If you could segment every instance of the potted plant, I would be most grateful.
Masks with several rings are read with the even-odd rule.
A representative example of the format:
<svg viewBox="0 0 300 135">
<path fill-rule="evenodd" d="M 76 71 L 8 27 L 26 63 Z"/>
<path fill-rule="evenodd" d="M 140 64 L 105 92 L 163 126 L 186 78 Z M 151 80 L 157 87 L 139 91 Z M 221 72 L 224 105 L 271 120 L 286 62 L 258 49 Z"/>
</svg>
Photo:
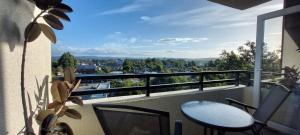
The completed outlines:
<svg viewBox="0 0 300 135">
<path fill-rule="evenodd" d="M 300 117 L 299 113 L 300 107 L 300 82 L 299 84 L 300 74 L 299 69 L 294 66 L 290 67 L 287 67 L 289 66 L 283 68 L 284 72 L 284 78 L 279 82 L 291 90 L 292 92 L 289 99 L 290 99 L 288 103 L 289 103 L 286 109 L 286 114 L 289 114 L 286 119 L 288 123 L 289 124 L 294 128 L 299 128 L 296 126 L 299 126 L 297 118 L 299 119 Z"/>
<path fill-rule="evenodd" d="M 70 21 L 70 18 L 65 14 L 73 11 L 72 8 L 62 2 L 62 0 L 28 0 L 40 9 L 40 13 L 32 19 L 32 20 L 27 26 L 24 32 L 24 41 L 22 54 L 21 73 L 21 93 L 24 119 L 25 123 L 24 134 L 29 135 L 35 134 L 31 126 L 27 111 L 25 81 L 26 54 L 27 50 L 27 46 L 29 42 L 33 42 L 35 40 L 43 33 L 53 44 L 56 43 L 56 38 L 55 34 L 52 29 L 61 30 L 63 29 L 63 25 L 60 20 Z M 73 131 L 67 123 L 61 122 L 60 123 L 59 118 L 63 116 L 67 116 L 76 119 L 80 119 L 81 117 L 80 113 L 73 109 L 68 108 L 66 105 L 67 102 L 72 102 L 79 105 L 83 105 L 81 98 L 77 97 L 71 96 L 71 93 L 76 89 L 77 89 L 81 80 L 75 81 L 74 71 L 76 71 L 72 68 L 65 68 L 64 71 L 64 81 L 59 80 L 55 80 L 52 82 L 51 91 L 53 102 L 47 105 L 47 110 L 40 110 L 36 116 L 36 120 L 39 125 L 40 123 L 40 129 L 38 134 L 43 135 L 52 135 L 57 134 L 72 135 Z M 45 23 L 38 22 L 38 19 L 43 19 Z"/>
<path fill-rule="evenodd" d="M 71 128 L 68 124 L 64 122 L 60 122 L 59 119 L 60 118 L 64 116 L 67 116 L 74 119 L 81 119 L 81 114 L 75 110 L 68 107 L 66 105 L 67 102 L 71 102 L 78 105 L 83 106 L 83 103 L 80 97 L 75 96 L 71 96 L 72 92 L 77 89 L 80 84 L 81 80 L 75 81 L 74 69 L 69 67 L 64 70 L 64 81 L 60 80 L 54 80 L 52 83 L 51 89 L 51 93 L 53 100 L 53 102 L 48 104 L 46 110 L 40 110 L 36 116 L 36 120 L 37 122 L 40 126 L 39 134 L 42 135 L 61 135 L 59 134 L 68 135 L 73 135 L 73 132 Z"/>
<path fill-rule="evenodd" d="M 299 95 L 300 95 L 300 91 L 299 82 L 298 82 L 300 78 L 300 72 L 298 68 L 295 68 L 295 66 L 289 67 L 287 66 L 283 68 L 284 72 L 284 78 L 279 82 L 282 84 L 293 91 L 294 94 Z"/>
</svg>

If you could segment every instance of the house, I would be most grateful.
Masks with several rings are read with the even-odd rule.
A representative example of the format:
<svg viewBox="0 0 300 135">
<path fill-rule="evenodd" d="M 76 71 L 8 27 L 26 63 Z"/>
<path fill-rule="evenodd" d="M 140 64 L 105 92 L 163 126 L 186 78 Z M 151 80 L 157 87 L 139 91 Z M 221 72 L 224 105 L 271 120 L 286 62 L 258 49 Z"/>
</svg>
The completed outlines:
<svg viewBox="0 0 300 135">
<path fill-rule="evenodd" d="M 77 65 L 76 68 L 77 73 L 84 74 L 92 74 L 96 73 L 97 69 L 98 70 L 97 66 L 93 65 Z"/>
</svg>

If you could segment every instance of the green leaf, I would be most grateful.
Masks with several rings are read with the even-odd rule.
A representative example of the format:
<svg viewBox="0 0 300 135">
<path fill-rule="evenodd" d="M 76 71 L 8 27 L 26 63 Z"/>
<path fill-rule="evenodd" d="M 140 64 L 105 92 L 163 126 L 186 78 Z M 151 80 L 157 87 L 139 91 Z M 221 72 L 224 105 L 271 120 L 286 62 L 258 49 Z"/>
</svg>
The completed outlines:
<svg viewBox="0 0 300 135">
<path fill-rule="evenodd" d="M 48 26 L 45 24 L 40 24 L 42 23 L 39 24 L 42 31 L 47 38 L 54 44 L 56 43 L 56 36 L 52 29 Z"/>
<path fill-rule="evenodd" d="M 68 109 L 65 111 L 65 115 L 71 118 L 77 119 L 81 119 L 81 114 L 77 111 L 73 109 Z"/>
<path fill-rule="evenodd" d="M 49 3 L 50 5 L 49 1 L 51 0 L 35 0 L 36 4 L 37 7 L 42 10 L 45 10 L 49 8 Z"/>
<path fill-rule="evenodd" d="M 75 81 L 75 73 L 74 75 L 75 69 L 71 67 L 66 67 L 64 70 L 64 80 L 70 82 L 70 83 L 74 83 Z"/>
<path fill-rule="evenodd" d="M 68 106 L 62 105 L 64 106 L 59 106 L 55 108 L 55 112 L 58 112 L 58 116 L 61 117 L 65 115 L 65 111 L 70 108 L 66 107 Z"/>
<path fill-rule="evenodd" d="M 62 105 L 60 102 L 56 101 L 53 102 L 49 104 L 48 104 L 47 108 L 50 109 L 52 109 L 58 107 Z"/>
<path fill-rule="evenodd" d="M 65 101 L 68 97 L 69 95 L 69 91 L 64 83 L 65 82 L 58 81 L 54 81 L 52 84 L 51 89 L 51 93 L 54 100 L 55 101 L 57 101 L 61 103 Z"/>
<path fill-rule="evenodd" d="M 65 4 L 61 3 L 59 5 L 58 3 L 55 7 L 54 5 L 54 8 L 59 10 L 63 12 L 73 12 L 73 9 L 69 6 Z"/>
<path fill-rule="evenodd" d="M 64 82 L 68 89 L 72 89 L 73 88 L 73 84 L 69 83 L 71 82 L 65 81 Z"/>
<path fill-rule="evenodd" d="M 42 124 L 43 121 L 48 115 L 53 114 L 54 114 L 54 111 L 50 110 L 40 110 L 36 116 L 35 118 L 38 124 Z"/>
<path fill-rule="evenodd" d="M 73 135 L 74 134 L 71 128 L 68 124 L 64 122 L 59 122 L 61 123 L 57 123 L 57 127 L 58 126 L 63 129 L 62 133 L 68 135 Z"/>
<path fill-rule="evenodd" d="M 51 14 L 60 19 L 62 19 L 66 21 L 70 21 L 70 19 L 65 13 L 61 11 L 56 9 L 53 9 L 51 10 L 47 13 Z"/>
<path fill-rule="evenodd" d="M 67 87 L 64 82 L 60 82 L 58 85 L 59 94 L 62 101 L 66 101 L 69 96 L 69 91 Z"/>
<path fill-rule="evenodd" d="M 61 3 L 63 1 L 61 0 L 50 0 L 49 2 L 51 3 L 48 3 L 52 6 L 55 6 Z"/>
<path fill-rule="evenodd" d="M 72 96 L 68 98 L 68 101 L 70 101 L 75 104 L 82 106 L 83 106 L 83 102 L 81 98 L 77 96 Z"/>
<path fill-rule="evenodd" d="M 53 28 L 58 30 L 62 30 L 63 29 L 63 25 L 59 20 L 59 18 L 58 20 L 55 16 L 48 14 L 43 16 L 44 19 L 47 23 L 48 24 Z"/>
<path fill-rule="evenodd" d="M 37 24 L 39 23 L 32 23 L 34 22 L 31 23 L 26 27 L 24 37 L 26 38 L 27 42 L 31 42 L 37 39 L 39 36 L 41 32 L 41 29 L 39 25 Z"/>
<path fill-rule="evenodd" d="M 76 88 L 77 90 L 81 82 L 81 78 L 80 81 L 79 79 L 71 90 L 72 91 L 76 90 Z"/>
</svg>

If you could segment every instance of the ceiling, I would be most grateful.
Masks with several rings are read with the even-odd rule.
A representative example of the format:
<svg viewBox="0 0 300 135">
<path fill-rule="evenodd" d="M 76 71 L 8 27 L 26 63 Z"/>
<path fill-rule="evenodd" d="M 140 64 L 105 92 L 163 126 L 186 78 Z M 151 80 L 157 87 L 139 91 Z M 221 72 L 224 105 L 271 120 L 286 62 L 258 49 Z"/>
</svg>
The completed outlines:
<svg viewBox="0 0 300 135">
<path fill-rule="evenodd" d="M 270 0 L 207 0 L 209 1 L 220 4 L 230 7 L 237 9 L 243 10 L 259 5 L 269 1 L 272 1 Z"/>
</svg>

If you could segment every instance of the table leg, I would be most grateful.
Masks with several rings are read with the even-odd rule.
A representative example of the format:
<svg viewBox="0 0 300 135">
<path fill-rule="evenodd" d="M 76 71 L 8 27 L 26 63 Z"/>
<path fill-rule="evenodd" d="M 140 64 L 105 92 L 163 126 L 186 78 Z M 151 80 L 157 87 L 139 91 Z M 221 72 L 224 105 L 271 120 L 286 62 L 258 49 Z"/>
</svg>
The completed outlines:
<svg viewBox="0 0 300 135">
<path fill-rule="evenodd" d="M 210 128 L 210 135 L 214 135 L 214 129 L 212 128 Z"/>
<path fill-rule="evenodd" d="M 216 131 L 218 132 L 218 135 L 225 135 L 225 131 L 220 130 Z"/>
</svg>

